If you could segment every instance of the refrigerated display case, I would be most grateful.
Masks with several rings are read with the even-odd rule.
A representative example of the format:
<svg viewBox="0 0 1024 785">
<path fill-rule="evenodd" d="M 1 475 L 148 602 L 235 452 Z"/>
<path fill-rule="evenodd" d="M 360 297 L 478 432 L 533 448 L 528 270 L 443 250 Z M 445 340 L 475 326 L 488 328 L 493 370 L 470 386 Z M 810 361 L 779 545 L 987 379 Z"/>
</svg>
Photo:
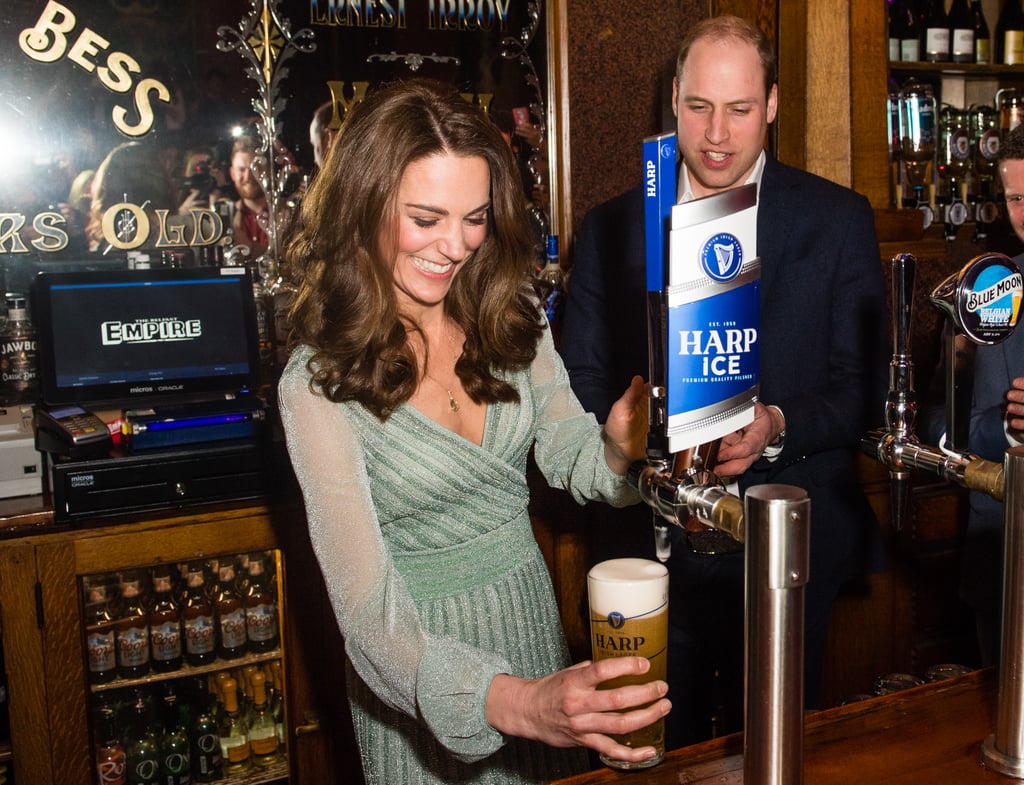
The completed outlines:
<svg viewBox="0 0 1024 785">
<path fill-rule="evenodd" d="M 178 710 L 183 726 L 194 719 L 195 690 L 201 680 L 213 697 L 228 675 L 237 683 L 240 709 L 246 706 L 254 692 L 251 673 L 259 672 L 275 724 L 277 756 L 260 747 L 267 763 L 229 772 L 218 782 L 233 784 L 360 782 L 360 768 L 352 735 L 344 688 L 342 644 L 306 534 L 301 505 L 246 502 L 126 520 L 108 520 L 72 529 L 43 525 L 37 534 L 0 540 L 0 604 L 10 696 L 10 754 L 17 785 L 98 785 L 96 754 L 110 732 L 103 717 L 113 720 L 121 748 L 129 747 L 133 706 L 140 701 L 150 707 L 150 727 L 175 724 L 166 718 Z M 265 581 L 279 607 L 273 636 L 252 632 L 256 645 L 221 651 L 207 661 L 161 662 L 162 671 L 140 666 L 126 657 L 111 674 L 89 654 L 88 635 L 104 624 L 118 625 L 116 609 L 105 623 L 94 607 L 103 586 L 109 600 L 122 596 L 125 577 L 137 579 L 144 596 L 153 592 L 153 576 L 187 575 L 188 565 L 201 564 L 208 578 L 213 564 L 226 560 L 244 576 L 252 574 L 244 565 L 251 556 L 265 557 Z"/>
</svg>

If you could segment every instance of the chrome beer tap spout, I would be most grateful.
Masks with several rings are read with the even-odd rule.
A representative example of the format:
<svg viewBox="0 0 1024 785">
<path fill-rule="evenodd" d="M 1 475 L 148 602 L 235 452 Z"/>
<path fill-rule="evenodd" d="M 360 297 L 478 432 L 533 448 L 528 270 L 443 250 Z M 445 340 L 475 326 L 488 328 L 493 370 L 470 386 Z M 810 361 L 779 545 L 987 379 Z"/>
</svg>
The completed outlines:
<svg viewBox="0 0 1024 785">
<path fill-rule="evenodd" d="M 958 449 L 947 449 L 921 444 L 915 435 L 916 401 L 913 384 L 913 365 L 908 348 L 911 324 L 911 303 L 916 260 L 908 253 L 893 258 L 893 328 L 894 352 L 890 370 L 890 386 L 885 413 L 886 428 L 870 431 L 862 438 L 862 449 L 888 468 L 892 479 L 893 521 L 898 531 L 906 517 L 909 470 L 915 468 L 926 470 L 954 484 L 987 494 L 998 501 L 1004 499 L 1004 466 Z M 993 344 L 1005 339 L 1016 326 L 1022 290 L 1021 271 L 1015 262 L 1003 254 L 989 253 L 974 258 L 961 269 L 940 283 L 930 295 L 931 302 L 951 320 L 953 330 L 978 344 Z M 947 444 L 956 446 L 954 383 L 947 385 Z M 1014 303 L 1010 308 L 994 308 L 1004 299 Z M 1004 312 L 1012 312 L 1012 318 L 1003 318 Z M 953 352 L 954 342 L 949 342 L 949 354 Z"/>
<path fill-rule="evenodd" d="M 914 386 L 914 369 L 910 349 L 913 297 L 916 273 L 916 258 L 910 254 L 899 254 L 892 259 L 892 317 L 893 354 L 889 372 L 889 389 L 885 409 L 886 434 L 878 445 L 878 458 L 889 470 L 891 482 L 892 521 L 896 531 L 902 530 L 908 508 L 909 470 L 902 460 L 904 446 L 918 443 L 914 432 L 917 408 L 916 392 Z"/>
<path fill-rule="evenodd" d="M 684 527 L 689 519 L 694 518 L 701 524 L 727 533 L 740 543 L 744 541 L 743 502 L 738 497 L 726 490 L 714 473 L 703 469 L 679 476 L 667 461 L 660 465 L 650 461 L 646 464 L 635 464 L 630 478 L 637 484 L 641 497 L 654 511 L 659 518 L 675 526 Z"/>
</svg>

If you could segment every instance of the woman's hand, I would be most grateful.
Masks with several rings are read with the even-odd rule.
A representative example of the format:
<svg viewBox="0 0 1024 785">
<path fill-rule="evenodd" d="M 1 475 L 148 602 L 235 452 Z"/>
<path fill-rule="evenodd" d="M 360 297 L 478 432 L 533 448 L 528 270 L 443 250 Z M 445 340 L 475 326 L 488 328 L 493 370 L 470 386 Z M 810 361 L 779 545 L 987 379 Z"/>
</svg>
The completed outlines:
<svg viewBox="0 0 1024 785">
<path fill-rule="evenodd" d="M 649 426 L 648 418 L 649 410 L 647 386 L 641 377 L 635 376 L 626 392 L 611 407 L 605 426 L 605 456 L 607 464 L 616 474 L 625 475 L 632 463 L 646 457 L 646 445 Z"/>
<path fill-rule="evenodd" d="M 641 761 L 656 754 L 652 747 L 628 748 L 612 739 L 609 734 L 622 734 L 648 726 L 668 714 L 672 704 L 664 697 L 668 688 L 664 680 L 610 689 L 598 689 L 599 684 L 621 676 L 646 674 L 651 666 L 645 658 L 624 657 L 582 663 L 539 679 L 529 680 L 501 674 L 493 679 L 487 696 L 486 713 L 489 724 L 502 733 L 543 742 L 554 747 L 584 746 L 618 760 Z"/>
</svg>

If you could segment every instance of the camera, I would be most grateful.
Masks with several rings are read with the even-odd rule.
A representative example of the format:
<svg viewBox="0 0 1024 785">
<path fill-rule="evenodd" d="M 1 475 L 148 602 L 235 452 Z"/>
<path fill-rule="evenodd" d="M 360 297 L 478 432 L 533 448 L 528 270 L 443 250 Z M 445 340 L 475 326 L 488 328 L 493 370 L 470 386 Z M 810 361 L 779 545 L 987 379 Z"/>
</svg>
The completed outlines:
<svg viewBox="0 0 1024 785">
<path fill-rule="evenodd" d="M 211 172 L 211 164 L 205 161 L 201 161 L 193 166 L 191 171 L 184 179 L 182 183 L 183 188 L 187 190 L 198 190 L 199 198 L 204 201 L 208 199 L 210 195 L 218 186 L 218 182 Z"/>
</svg>

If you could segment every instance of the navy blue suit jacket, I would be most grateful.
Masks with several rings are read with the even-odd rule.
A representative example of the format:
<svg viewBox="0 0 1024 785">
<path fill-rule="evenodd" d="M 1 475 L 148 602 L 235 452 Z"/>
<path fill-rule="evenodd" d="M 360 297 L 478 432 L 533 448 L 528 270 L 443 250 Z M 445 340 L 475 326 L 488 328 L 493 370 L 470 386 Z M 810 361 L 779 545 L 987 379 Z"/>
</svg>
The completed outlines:
<svg viewBox="0 0 1024 785">
<path fill-rule="evenodd" d="M 815 593 L 827 603 L 849 575 L 882 566 L 878 524 L 857 481 L 852 457 L 865 431 L 883 422 L 889 343 L 882 267 L 871 208 L 864 197 L 824 179 L 784 165 L 768 155 L 760 188 L 757 221 L 757 241 L 761 264 L 760 401 L 780 406 L 786 417 L 785 449 L 774 463 L 761 458 L 740 479 L 741 490 L 765 482 L 790 484 L 807 489 L 811 502 L 812 537 L 809 606 Z M 577 240 L 560 346 L 576 395 L 601 421 L 635 374 L 648 378 L 643 203 L 639 187 L 588 212 Z"/>
</svg>

